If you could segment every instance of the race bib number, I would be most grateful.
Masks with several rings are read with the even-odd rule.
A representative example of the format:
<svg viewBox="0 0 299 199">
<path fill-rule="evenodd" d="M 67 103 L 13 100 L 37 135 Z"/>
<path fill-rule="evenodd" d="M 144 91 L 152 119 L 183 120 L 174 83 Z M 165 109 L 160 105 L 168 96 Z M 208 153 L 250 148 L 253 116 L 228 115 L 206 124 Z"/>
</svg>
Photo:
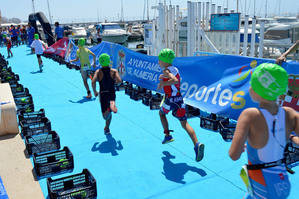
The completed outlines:
<svg viewBox="0 0 299 199">
<path fill-rule="evenodd" d="M 89 71 L 90 69 L 90 68 L 86 63 L 83 67 L 83 71 Z"/>
</svg>

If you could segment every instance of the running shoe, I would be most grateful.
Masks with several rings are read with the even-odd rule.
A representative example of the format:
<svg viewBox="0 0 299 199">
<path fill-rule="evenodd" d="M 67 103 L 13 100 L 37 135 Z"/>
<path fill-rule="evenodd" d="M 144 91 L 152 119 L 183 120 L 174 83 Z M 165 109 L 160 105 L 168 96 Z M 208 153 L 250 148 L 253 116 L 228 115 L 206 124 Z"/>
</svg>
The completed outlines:
<svg viewBox="0 0 299 199">
<path fill-rule="evenodd" d="M 91 92 L 89 91 L 87 92 L 88 96 L 87 94 L 86 98 L 91 99 L 92 97 Z"/>
<path fill-rule="evenodd" d="M 204 155 L 204 144 L 202 144 L 198 142 L 195 146 L 194 148 L 196 156 L 196 158 L 195 158 L 197 162 L 201 161 L 203 159 Z"/>
<path fill-rule="evenodd" d="M 165 135 L 164 140 L 163 139 L 162 144 L 164 144 L 174 141 L 173 137 L 171 136 L 173 135 Z"/>
<path fill-rule="evenodd" d="M 109 128 L 105 129 L 107 128 L 104 128 L 104 134 L 106 135 L 110 134 L 110 129 Z"/>
</svg>

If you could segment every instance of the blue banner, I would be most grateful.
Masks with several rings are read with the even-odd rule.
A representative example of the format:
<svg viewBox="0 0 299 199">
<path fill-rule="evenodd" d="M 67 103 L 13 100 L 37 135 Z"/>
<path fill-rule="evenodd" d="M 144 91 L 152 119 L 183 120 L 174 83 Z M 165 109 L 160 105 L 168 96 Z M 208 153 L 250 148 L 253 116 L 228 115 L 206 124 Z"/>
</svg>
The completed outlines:
<svg viewBox="0 0 299 199">
<path fill-rule="evenodd" d="M 179 57 L 174 60 L 173 65 L 179 69 L 181 77 L 181 92 L 184 97 L 185 103 L 203 110 L 236 119 L 238 118 L 242 110 L 249 107 L 257 107 L 257 104 L 252 102 L 249 95 L 249 81 L 254 68 L 260 64 L 265 62 L 274 63 L 274 60 L 253 58 L 247 57 L 215 54 L 210 56 L 186 57 Z M 112 62 L 111 65 L 113 68 L 117 69 L 123 80 L 127 81 L 142 87 L 152 90 L 157 91 L 157 85 L 159 82 L 159 76 L 162 71 L 158 63 L 158 58 L 155 56 L 150 56 L 135 52 L 120 45 L 107 42 L 103 42 L 100 44 L 89 49 L 96 54 L 97 60 L 101 53 L 108 53 L 111 57 Z M 282 65 L 289 74 L 297 77 L 299 73 L 299 62 L 287 62 Z M 70 54 L 73 60 L 76 56 L 72 51 Z M 296 98 L 295 105 L 298 106 L 298 98 Z M 298 84 L 294 87 L 297 89 L 295 95 L 298 90 Z M 164 92 L 160 90 L 158 92 Z"/>
<path fill-rule="evenodd" d="M 0 177 L 0 199 L 8 199 L 8 196 L 2 181 L 1 176 Z"/>
</svg>

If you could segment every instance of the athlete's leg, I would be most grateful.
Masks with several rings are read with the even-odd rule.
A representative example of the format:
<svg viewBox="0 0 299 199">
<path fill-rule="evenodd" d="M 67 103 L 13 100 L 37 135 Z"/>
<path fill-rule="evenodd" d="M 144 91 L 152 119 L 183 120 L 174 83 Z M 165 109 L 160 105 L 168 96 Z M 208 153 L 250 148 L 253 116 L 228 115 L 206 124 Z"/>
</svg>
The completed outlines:
<svg viewBox="0 0 299 199">
<path fill-rule="evenodd" d="M 112 112 L 117 113 L 117 109 L 118 110 L 115 104 L 115 101 L 110 101 L 110 107 L 111 111 L 114 111 Z"/>
<path fill-rule="evenodd" d="M 89 86 L 87 82 L 87 72 L 82 70 L 81 68 L 81 74 L 84 85 L 87 91 L 88 96 L 86 97 L 91 98 L 91 93 L 89 89 Z"/>
<path fill-rule="evenodd" d="M 192 140 L 193 141 L 195 154 L 196 155 L 195 159 L 197 162 L 202 160 L 204 156 L 204 144 L 198 142 L 198 140 L 194 130 L 189 124 L 187 121 L 188 120 L 182 120 L 180 121 L 182 126 L 186 131 Z"/>
<path fill-rule="evenodd" d="M 103 113 L 103 117 L 106 122 L 105 126 L 104 131 L 109 130 L 110 124 L 112 119 L 112 115 L 110 111 L 108 109 L 107 111 Z"/>
<path fill-rule="evenodd" d="M 160 118 L 164 131 L 164 132 L 169 130 L 169 126 L 168 121 L 166 117 L 166 114 L 161 111 L 159 111 L 159 114 Z"/>
<path fill-rule="evenodd" d="M 39 66 L 43 65 L 42 64 L 41 56 L 39 54 L 38 59 Z"/>
<path fill-rule="evenodd" d="M 115 103 L 116 97 L 115 92 L 112 92 L 108 94 L 109 98 L 108 98 L 110 103 L 110 107 L 109 105 L 111 111 L 115 113 L 117 113 L 118 110 Z"/>
<path fill-rule="evenodd" d="M 197 137 L 194 130 L 189 124 L 187 121 L 188 120 L 182 120 L 184 121 L 180 121 L 181 125 L 186 131 L 192 140 L 192 141 L 194 145 L 195 146 L 198 141 Z"/>
</svg>

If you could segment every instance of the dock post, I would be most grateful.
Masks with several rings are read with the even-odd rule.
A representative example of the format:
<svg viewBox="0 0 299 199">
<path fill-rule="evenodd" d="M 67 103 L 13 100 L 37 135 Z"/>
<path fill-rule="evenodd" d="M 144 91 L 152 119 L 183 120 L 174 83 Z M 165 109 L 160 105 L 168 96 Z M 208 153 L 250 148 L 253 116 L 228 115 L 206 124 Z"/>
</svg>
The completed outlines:
<svg viewBox="0 0 299 199">
<path fill-rule="evenodd" d="M 255 35 L 256 27 L 256 18 L 254 17 L 252 21 L 252 27 L 251 40 L 251 44 L 250 48 L 251 46 L 250 52 L 250 56 L 253 57 L 255 56 L 255 37 L 256 33 Z"/>
<path fill-rule="evenodd" d="M 245 19 L 244 32 L 243 47 L 243 56 L 247 56 L 247 52 L 248 38 L 248 23 L 249 15 L 245 15 Z"/>
<path fill-rule="evenodd" d="M 259 56 L 257 57 L 262 58 L 263 56 L 263 50 L 264 44 L 263 46 L 264 38 L 264 30 L 265 22 L 262 20 L 260 24 L 260 33 L 259 48 Z"/>
</svg>

